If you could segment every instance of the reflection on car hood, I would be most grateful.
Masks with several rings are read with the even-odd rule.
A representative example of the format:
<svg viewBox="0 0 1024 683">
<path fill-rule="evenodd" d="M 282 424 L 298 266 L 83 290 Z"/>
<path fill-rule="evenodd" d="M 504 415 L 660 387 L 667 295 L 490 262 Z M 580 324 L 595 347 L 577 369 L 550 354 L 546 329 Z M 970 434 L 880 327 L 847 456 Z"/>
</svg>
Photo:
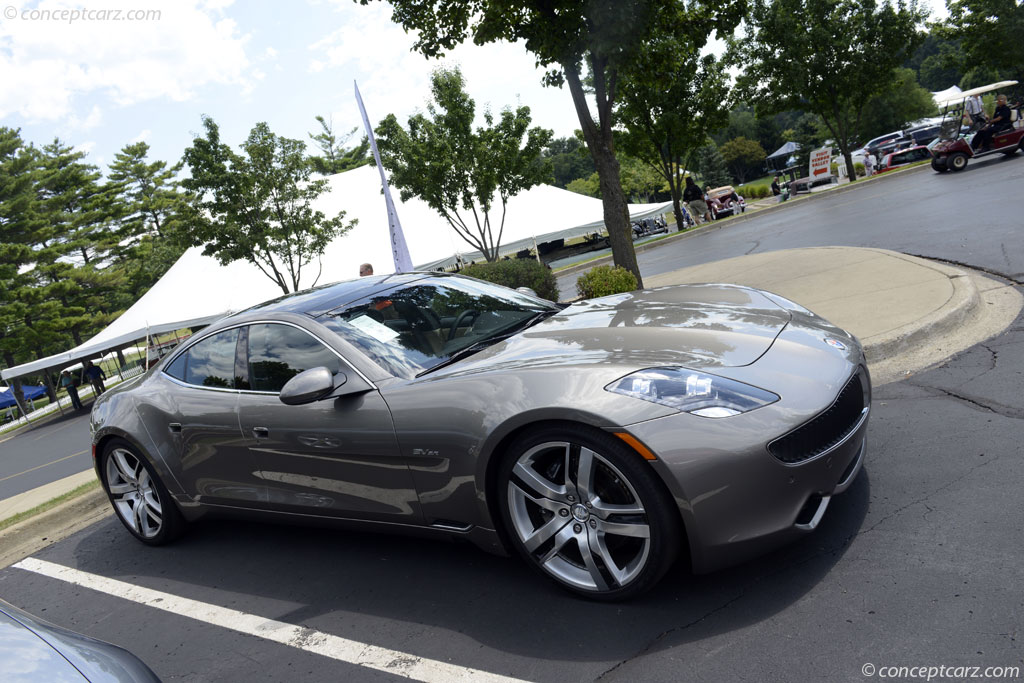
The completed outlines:
<svg viewBox="0 0 1024 683">
<path fill-rule="evenodd" d="M 537 325 L 485 350 L 452 367 L 452 373 L 558 364 L 615 364 L 636 366 L 679 365 L 690 367 L 733 367 L 751 364 L 765 353 L 790 319 L 789 314 L 758 290 L 732 285 L 679 285 L 610 296 L 574 304 Z"/>
</svg>

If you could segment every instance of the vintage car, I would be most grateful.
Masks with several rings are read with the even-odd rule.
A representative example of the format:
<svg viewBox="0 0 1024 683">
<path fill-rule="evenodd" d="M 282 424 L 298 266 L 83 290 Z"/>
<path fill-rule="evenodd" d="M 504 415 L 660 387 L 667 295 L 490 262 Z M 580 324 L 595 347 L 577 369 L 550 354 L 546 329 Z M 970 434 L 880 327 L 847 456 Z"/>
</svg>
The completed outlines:
<svg viewBox="0 0 1024 683">
<path fill-rule="evenodd" d="M 745 211 L 745 201 L 743 197 L 739 195 L 731 185 L 727 185 L 709 190 L 708 195 L 708 207 L 712 215 L 713 220 L 724 217 L 741 213 Z"/>
</svg>

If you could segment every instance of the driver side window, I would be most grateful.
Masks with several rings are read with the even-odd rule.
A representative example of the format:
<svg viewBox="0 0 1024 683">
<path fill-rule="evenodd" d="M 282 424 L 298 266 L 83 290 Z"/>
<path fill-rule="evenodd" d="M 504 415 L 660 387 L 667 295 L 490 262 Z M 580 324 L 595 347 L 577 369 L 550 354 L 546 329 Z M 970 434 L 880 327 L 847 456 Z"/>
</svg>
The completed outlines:
<svg viewBox="0 0 1024 683">
<path fill-rule="evenodd" d="M 279 392 L 286 382 L 299 373 L 312 368 L 325 366 L 335 375 L 341 370 L 341 361 L 337 355 L 308 333 L 289 324 L 253 324 L 249 327 L 248 348 L 248 368 L 250 388 L 256 391 Z"/>
</svg>

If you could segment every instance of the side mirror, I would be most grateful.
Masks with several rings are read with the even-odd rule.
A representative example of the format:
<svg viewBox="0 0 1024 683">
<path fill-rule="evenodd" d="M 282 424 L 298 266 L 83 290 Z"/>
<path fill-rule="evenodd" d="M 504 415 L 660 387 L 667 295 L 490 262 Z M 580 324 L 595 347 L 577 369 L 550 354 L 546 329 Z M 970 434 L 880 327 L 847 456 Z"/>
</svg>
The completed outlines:
<svg viewBox="0 0 1024 683">
<path fill-rule="evenodd" d="M 331 393 L 335 388 L 335 380 L 330 370 L 321 366 L 304 371 L 294 376 L 282 387 L 279 397 L 281 402 L 287 405 L 301 405 L 317 401 Z M 344 374 L 340 373 L 340 380 L 344 382 Z"/>
</svg>

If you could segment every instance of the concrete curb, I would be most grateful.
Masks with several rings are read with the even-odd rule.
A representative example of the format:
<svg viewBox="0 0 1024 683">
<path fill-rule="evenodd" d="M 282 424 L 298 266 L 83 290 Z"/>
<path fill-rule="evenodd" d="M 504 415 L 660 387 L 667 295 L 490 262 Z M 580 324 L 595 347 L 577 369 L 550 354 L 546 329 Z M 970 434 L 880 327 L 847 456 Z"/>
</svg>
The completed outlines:
<svg viewBox="0 0 1024 683">
<path fill-rule="evenodd" d="M 861 340 L 868 362 L 879 362 L 922 344 L 926 338 L 946 335 L 962 327 L 982 303 L 978 290 L 969 274 L 961 269 L 906 255 L 898 255 L 904 260 L 944 274 L 949 278 L 953 291 L 946 303 L 934 312 L 895 329 Z"/>
<path fill-rule="evenodd" d="M 0 568 L 6 567 L 100 520 L 113 512 L 104 491 L 100 487 L 64 502 L 47 511 L 24 520 L 0 532 Z"/>
</svg>

